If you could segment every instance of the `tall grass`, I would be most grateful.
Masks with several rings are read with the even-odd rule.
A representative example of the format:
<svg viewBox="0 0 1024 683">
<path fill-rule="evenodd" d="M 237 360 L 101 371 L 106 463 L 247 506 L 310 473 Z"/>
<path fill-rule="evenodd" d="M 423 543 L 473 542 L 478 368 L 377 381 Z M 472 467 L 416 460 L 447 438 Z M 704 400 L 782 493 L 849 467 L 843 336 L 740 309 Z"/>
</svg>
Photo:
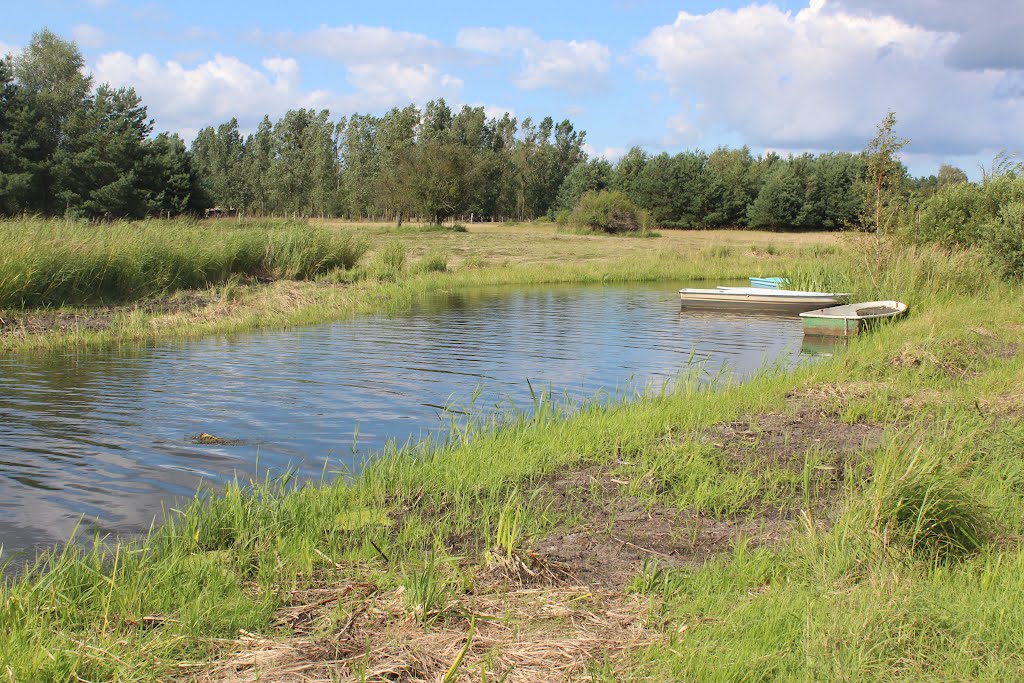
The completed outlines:
<svg viewBox="0 0 1024 683">
<path fill-rule="evenodd" d="M 897 299 L 911 303 L 930 299 L 984 295 L 1005 288 L 1006 284 L 997 277 L 991 260 L 982 251 L 966 249 L 949 249 L 935 245 L 905 245 L 873 236 L 851 237 L 845 249 L 838 253 L 805 259 L 784 271 L 792 289 L 851 293 L 860 301 Z"/>
<path fill-rule="evenodd" d="M 258 279 L 307 279 L 335 268 L 352 268 L 366 250 L 365 244 L 348 234 L 316 229 L 299 222 L 204 223 L 185 220 L 130 222 L 97 225 L 31 219 L 0 222 L 0 310 L 129 301 L 183 289 L 194 289 L 227 282 L 235 275 Z"/>
</svg>

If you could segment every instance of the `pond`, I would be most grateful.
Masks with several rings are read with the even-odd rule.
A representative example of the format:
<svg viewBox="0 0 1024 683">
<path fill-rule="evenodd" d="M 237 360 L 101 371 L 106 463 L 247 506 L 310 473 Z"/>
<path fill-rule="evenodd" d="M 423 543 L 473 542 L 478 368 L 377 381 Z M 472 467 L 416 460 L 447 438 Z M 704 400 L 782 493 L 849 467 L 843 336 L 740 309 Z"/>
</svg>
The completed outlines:
<svg viewBox="0 0 1024 683">
<path fill-rule="evenodd" d="M 4 555 L 65 541 L 81 520 L 85 529 L 129 534 L 146 528 L 161 509 L 194 494 L 199 485 L 297 468 L 300 476 L 314 478 L 353 468 L 391 439 L 403 442 L 446 429 L 451 413 L 469 407 L 478 414 L 531 405 L 530 384 L 581 399 L 669 381 L 696 362 L 711 376 L 724 367 L 742 377 L 771 361 L 793 364 L 810 355 L 802 352 L 799 318 L 681 311 L 675 285 L 660 285 L 516 287 L 453 292 L 427 297 L 402 315 L 378 315 L 332 324 L 133 349 L 60 356 L 14 355 L 0 357 L 0 538 Z M 198 445 L 192 440 L 200 432 L 239 442 L 232 445 Z"/>
</svg>

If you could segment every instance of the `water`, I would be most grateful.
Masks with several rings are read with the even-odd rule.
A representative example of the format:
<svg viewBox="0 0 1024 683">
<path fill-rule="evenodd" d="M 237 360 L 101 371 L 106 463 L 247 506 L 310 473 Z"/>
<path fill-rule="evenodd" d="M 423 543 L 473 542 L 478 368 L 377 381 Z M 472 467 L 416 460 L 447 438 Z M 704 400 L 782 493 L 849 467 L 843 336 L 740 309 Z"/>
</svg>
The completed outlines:
<svg viewBox="0 0 1024 683">
<path fill-rule="evenodd" d="M 217 483 L 236 475 L 247 480 L 255 471 L 276 473 L 294 465 L 305 478 L 352 468 L 391 438 L 402 442 L 444 427 L 444 407 L 467 407 L 476 391 L 475 411 L 531 405 L 528 381 L 579 397 L 672 379 L 691 362 L 703 362 L 711 375 L 724 365 L 737 374 L 748 374 L 767 361 L 799 362 L 801 337 L 800 319 L 681 311 L 674 286 L 506 288 L 454 293 L 429 298 L 402 315 L 366 317 L 348 322 L 140 349 L 58 356 L 19 355 L 0 357 L 0 539 L 6 556 L 17 550 L 50 545 L 67 539 L 77 523 L 106 532 L 130 533 L 146 528 L 163 507 L 193 494 L 201 482 Z M 244 442 L 229 446 L 195 446 L 190 437 L 202 432 Z"/>
</svg>

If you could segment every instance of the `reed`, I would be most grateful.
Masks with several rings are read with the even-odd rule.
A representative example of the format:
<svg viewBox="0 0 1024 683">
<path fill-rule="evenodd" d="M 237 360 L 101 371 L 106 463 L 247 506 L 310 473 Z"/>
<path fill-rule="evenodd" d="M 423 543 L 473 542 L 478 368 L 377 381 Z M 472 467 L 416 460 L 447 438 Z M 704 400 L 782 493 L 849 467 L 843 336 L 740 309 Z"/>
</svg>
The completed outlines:
<svg viewBox="0 0 1024 683">
<path fill-rule="evenodd" d="M 307 280 L 332 269 L 353 267 L 365 251 L 365 243 L 346 233 L 316 229 L 299 222 L 218 222 L 210 224 L 182 220 L 168 221 L 123 222 L 97 225 L 31 219 L 0 222 L 0 310 L 124 302 L 158 296 L 185 289 L 199 289 L 229 281 L 232 277 L 241 276 L 253 280 Z"/>
</svg>

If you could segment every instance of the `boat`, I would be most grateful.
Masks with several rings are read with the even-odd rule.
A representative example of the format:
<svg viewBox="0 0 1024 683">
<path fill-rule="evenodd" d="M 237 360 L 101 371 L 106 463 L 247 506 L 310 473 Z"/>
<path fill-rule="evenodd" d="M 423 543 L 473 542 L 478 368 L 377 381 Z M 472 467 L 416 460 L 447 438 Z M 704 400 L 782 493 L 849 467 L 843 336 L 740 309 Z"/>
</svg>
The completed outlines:
<svg viewBox="0 0 1024 683">
<path fill-rule="evenodd" d="M 881 321 L 894 320 L 906 314 L 909 306 L 899 301 L 874 301 L 843 305 L 802 312 L 800 316 L 803 322 L 804 334 L 813 336 L 846 337 L 857 335 Z"/>
<path fill-rule="evenodd" d="M 790 282 L 788 278 L 780 277 L 748 277 L 750 286 L 756 288 L 777 289 L 781 289 L 788 285 Z"/>
<path fill-rule="evenodd" d="M 767 289 L 752 287 L 720 287 L 712 289 L 685 288 L 678 291 L 683 306 L 698 308 L 737 308 L 751 310 L 797 313 L 845 303 L 849 300 L 849 294 Z"/>
</svg>

